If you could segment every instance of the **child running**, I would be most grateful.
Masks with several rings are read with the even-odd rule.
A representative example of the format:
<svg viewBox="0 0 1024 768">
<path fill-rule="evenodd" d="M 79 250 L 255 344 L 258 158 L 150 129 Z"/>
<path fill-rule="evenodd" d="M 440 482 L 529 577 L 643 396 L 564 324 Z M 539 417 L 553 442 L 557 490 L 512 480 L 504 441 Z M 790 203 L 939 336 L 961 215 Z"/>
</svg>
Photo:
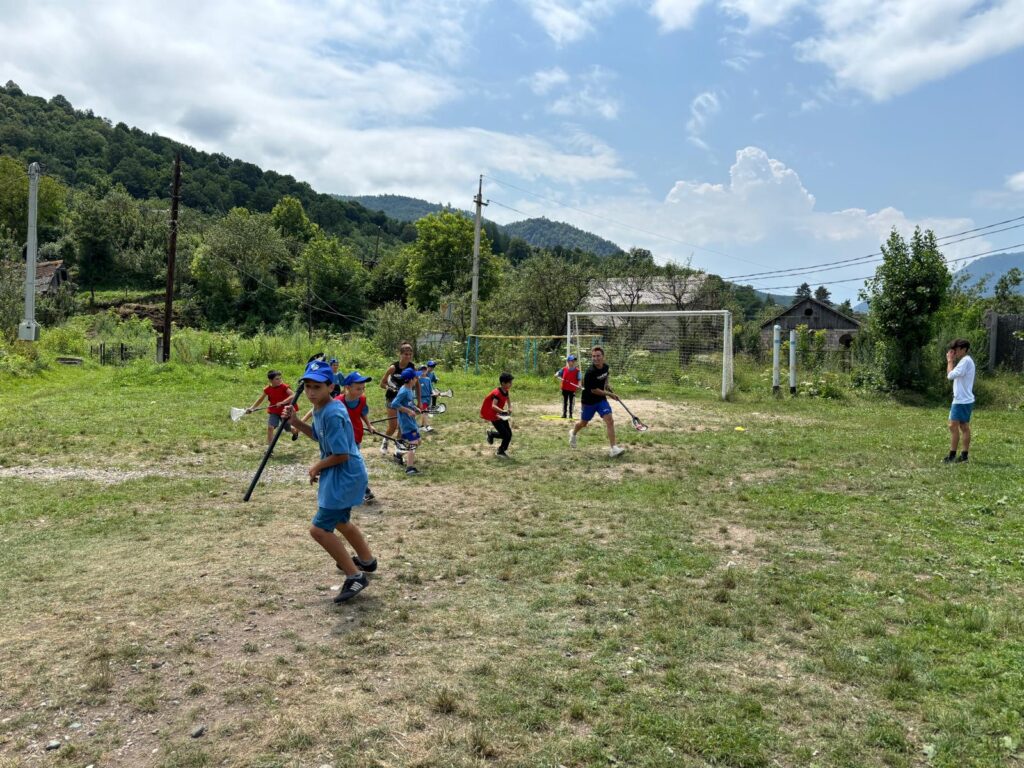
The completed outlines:
<svg viewBox="0 0 1024 768">
<path fill-rule="evenodd" d="M 514 378 L 510 372 L 503 372 L 499 377 L 499 385 L 486 396 L 482 404 L 480 414 L 483 419 L 490 422 L 492 429 L 487 429 L 486 438 L 489 445 L 493 445 L 495 439 L 500 438 L 501 442 L 496 452 L 498 458 L 507 459 L 512 458 L 506 453 L 512 439 L 512 431 L 509 422 L 500 416 L 511 414 L 511 408 L 509 391 Z"/>
<path fill-rule="evenodd" d="M 341 393 L 341 377 L 339 373 L 339 362 L 337 358 L 332 357 L 328 362 L 334 379 L 330 393 L 332 398 L 337 399 Z M 295 427 L 293 418 L 291 426 L 292 441 L 298 440 L 299 435 L 299 430 Z M 301 417 L 302 421 L 308 423 L 313 412 L 312 408 Z"/>
<path fill-rule="evenodd" d="M 554 375 L 561 381 L 562 407 L 562 419 L 573 418 L 575 394 L 580 387 L 580 371 L 576 364 L 576 355 L 570 354 L 566 357 L 567 365 Z"/>
<path fill-rule="evenodd" d="M 357 446 L 361 446 L 364 433 L 364 429 L 372 429 L 368 419 L 369 411 L 365 394 L 365 384 L 373 379 L 368 376 L 364 376 L 358 371 L 354 371 L 343 378 L 341 383 L 344 388 L 344 392 L 334 398 L 342 403 L 346 409 L 353 428 L 354 439 Z M 364 503 L 370 504 L 376 499 L 368 484 L 364 496 Z"/>
<path fill-rule="evenodd" d="M 345 580 L 334 602 L 341 603 L 353 598 L 369 585 L 366 573 L 376 571 L 377 562 L 360 530 L 350 519 L 352 507 L 362 503 L 367 485 L 367 471 L 354 437 L 353 428 L 345 408 L 330 396 L 334 379 L 329 366 L 321 361 L 310 361 L 302 378 L 306 394 L 314 408 L 312 426 L 300 421 L 296 425 L 302 433 L 319 442 L 321 459 L 311 466 L 308 473 L 311 485 L 318 483 L 318 511 L 311 521 L 310 536 L 333 557 L 338 569 L 345 573 Z M 336 528 L 353 548 L 357 555 L 350 556 L 347 547 L 335 533 Z M 290 403 L 284 410 L 284 418 L 292 417 L 293 409 Z"/>
<path fill-rule="evenodd" d="M 430 381 L 431 385 L 431 398 L 430 403 L 431 407 L 436 407 L 438 397 L 437 390 L 437 385 L 438 379 L 435 372 L 436 362 L 433 360 L 428 360 L 427 365 L 428 370 L 427 377 Z"/>
<path fill-rule="evenodd" d="M 577 447 L 577 434 L 587 426 L 595 414 L 600 415 L 605 424 L 610 447 L 609 456 L 613 458 L 623 454 L 625 449 L 617 445 L 612 410 L 607 400 L 610 396 L 614 400 L 620 399 L 610 390 L 609 379 L 609 367 L 605 361 L 603 348 L 595 345 L 591 351 L 591 364 L 585 373 L 582 387 L 580 421 L 569 432 L 569 443 L 572 448 Z"/>
<path fill-rule="evenodd" d="M 269 445 L 273 440 L 275 429 L 284 421 L 287 425 L 288 419 L 281 416 L 284 408 L 290 401 L 294 395 L 290 387 L 284 382 L 282 373 L 277 370 L 270 370 L 267 375 L 269 382 L 268 386 L 264 388 L 263 393 L 251 406 L 246 409 L 246 413 L 252 413 L 266 397 L 268 401 L 267 444 Z"/>
<path fill-rule="evenodd" d="M 430 424 L 430 415 L 429 411 L 432 404 L 432 383 L 429 377 L 428 366 L 425 364 L 420 366 L 418 375 L 420 388 L 420 407 L 419 422 L 424 432 L 432 432 L 433 428 Z"/>
<path fill-rule="evenodd" d="M 403 385 L 404 380 L 402 375 L 405 370 L 412 368 L 415 372 L 415 365 L 413 361 L 414 351 L 412 345 L 408 342 L 402 342 L 399 347 L 399 358 L 386 371 L 379 384 L 381 388 L 385 390 L 385 401 L 387 409 L 388 424 L 386 431 L 386 436 L 393 436 L 399 429 L 396 410 L 392 406 L 392 401 Z M 388 450 L 387 439 L 382 439 L 380 450 L 385 454 Z"/>
<path fill-rule="evenodd" d="M 394 455 L 396 462 L 406 466 L 406 476 L 413 476 L 419 473 L 415 466 L 415 449 L 420 444 L 421 438 L 417 428 L 416 418 L 419 412 L 415 391 L 418 380 L 416 371 L 411 367 L 403 370 L 400 375 L 403 381 L 403 385 L 391 401 L 391 409 L 396 412 L 399 426 L 398 428 L 402 438 L 410 444 L 411 450 L 404 453 L 404 462 L 402 452 L 396 451 Z"/>
</svg>

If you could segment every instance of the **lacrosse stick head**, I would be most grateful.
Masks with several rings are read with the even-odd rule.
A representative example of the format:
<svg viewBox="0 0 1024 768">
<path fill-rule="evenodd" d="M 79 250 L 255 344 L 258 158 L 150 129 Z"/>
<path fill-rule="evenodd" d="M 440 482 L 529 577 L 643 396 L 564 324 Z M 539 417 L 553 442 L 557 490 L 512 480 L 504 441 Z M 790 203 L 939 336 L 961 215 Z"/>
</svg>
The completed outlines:
<svg viewBox="0 0 1024 768">
<path fill-rule="evenodd" d="M 440 403 L 435 406 L 428 409 L 428 413 L 433 414 L 441 414 L 445 413 L 447 409 L 447 405 L 443 403 Z"/>
<path fill-rule="evenodd" d="M 236 422 L 242 418 L 246 413 L 246 409 L 232 407 L 230 410 L 230 417 L 233 422 Z"/>
<path fill-rule="evenodd" d="M 639 432 L 645 432 L 649 430 L 649 427 L 634 416 L 632 419 L 632 426 Z"/>
<path fill-rule="evenodd" d="M 511 418 L 511 414 L 507 412 L 496 411 L 497 418 L 507 422 Z"/>
<path fill-rule="evenodd" d="M 443 391 L 439 391 L 435 394 L 439 397 L 452 397 L 453 393 L 452 389 L 449 388 Z"/>
</svg>

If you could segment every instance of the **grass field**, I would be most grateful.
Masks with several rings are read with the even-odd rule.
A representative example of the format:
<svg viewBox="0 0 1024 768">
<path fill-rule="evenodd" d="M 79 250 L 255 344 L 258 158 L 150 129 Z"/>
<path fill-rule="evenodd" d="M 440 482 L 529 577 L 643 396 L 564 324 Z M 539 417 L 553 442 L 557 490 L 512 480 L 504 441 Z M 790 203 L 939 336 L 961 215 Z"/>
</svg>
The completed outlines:
<svg viewBox="0 0 1024 768">
<path fill-rule="evenodd" d="M 0 766 L 585 766 L 995 766 L 1024 764 L 1024 472 L 1024 410 L 978 409 L 971 463 L 944 467 L 945 407 L 910 408 L 887 400 L 781 400 L 745 395 L 724 404 L 708 393 L 660 401 L 638 392 L 631 404 L 653 427 L 643 436 L 619 425 L 628 453 L 611 461 L 598 428 L 585 431 L 575 452 L 567 448 L 565 423 L 539 418 L 558 409 L 554 383 L 517 382 L 515 460 L 501 465 L 489 454 L 476 413 L 491 380 L 440 372 L 457 395 L 418 457 L 423 475 L 408 479 L 369 444 L 365 453 L 379 503 L 356 513 L 382 565 L 368 591 L 343 607 L 330 602 L 340 575 L 306 532 L 316 499 L 304 476 L 317 451 L 313 443 L 283 440 L 251 502 L 240 500 L 263 449 L 264 419 L 256 414 L 232 425 L 227 408 L 252 402 L 262 385 L 260 371 L 139 364 L 120 369 L 61 369 L 0 385 Z"/>
</svg>

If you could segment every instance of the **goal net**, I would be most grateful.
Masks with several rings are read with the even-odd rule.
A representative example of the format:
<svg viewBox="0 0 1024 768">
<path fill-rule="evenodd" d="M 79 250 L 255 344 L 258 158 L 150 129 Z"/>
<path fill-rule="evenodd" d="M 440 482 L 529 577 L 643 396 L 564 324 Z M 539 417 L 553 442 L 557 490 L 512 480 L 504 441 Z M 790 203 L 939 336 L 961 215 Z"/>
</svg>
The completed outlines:
<svg viewBox="0 0 1024 768">
<path fill-rule="evenodd" d="M 613 384 L 702 389 L 719 392 L 724 400 L 733 385 L 732 315 L 728 310 L 709 311 L 650 311 L 572 312 L 567 317 L 567 353 L 576 355 L 584 369 L 589 363 L 591 347 L 601 345 L 611 366 Z"/>
</svg>

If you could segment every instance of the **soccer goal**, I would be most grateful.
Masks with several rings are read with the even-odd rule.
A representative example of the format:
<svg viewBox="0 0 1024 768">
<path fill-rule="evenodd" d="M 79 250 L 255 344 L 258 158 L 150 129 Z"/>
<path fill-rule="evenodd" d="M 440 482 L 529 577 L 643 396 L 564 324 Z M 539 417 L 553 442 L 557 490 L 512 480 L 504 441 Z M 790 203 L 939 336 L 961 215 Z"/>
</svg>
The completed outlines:
<svg viewBox="0 0 1024 768">
<path fill-rule="evenodd" d="M 733 385 L 732 314 L 726 310 L 708 311 L 649 311 L 577 312 L 567 313 L 567 354 L 576 354 L 584 368 L 589 360 L 591 346 L 602 345 L 612 368 L 612 381 L 627 384 L 697 388 L 720 391 L 722 399 L 726 398 Z"/>
</svg>

